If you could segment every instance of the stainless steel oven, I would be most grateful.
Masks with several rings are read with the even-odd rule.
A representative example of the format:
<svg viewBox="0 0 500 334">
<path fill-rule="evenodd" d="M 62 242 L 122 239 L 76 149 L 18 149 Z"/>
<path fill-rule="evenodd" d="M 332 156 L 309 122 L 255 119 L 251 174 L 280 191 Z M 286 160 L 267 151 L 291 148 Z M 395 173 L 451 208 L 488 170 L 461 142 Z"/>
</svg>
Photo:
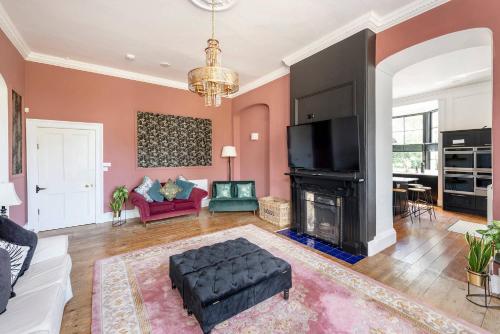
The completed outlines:
<svg viewBox="0 0 500 334">
<path fill-rule="evenodd" d="M 476 172 L 475 179 L 475 193 L 477 196 L 481 196 L 486 197 L 487 195 L 487 187 L 492 184 L 492 173 L 490 172 Z"/>
<path fill-rule="evenodd" d="M 463 194 L 468 194 L 472 195 L 475 194 L 475 177 L 474 172 L 470 171 L 456 171 L 444 170 L 444 192 L 448 193 Z"/>
<path fill-rule="evenodd" d="M 491 171 L 492 167 L 492 154 L 491 147 L 477 147 L 475 150 L 475 167 L 477 170 L 490 171 Z"/>
<path fill-rule="evenodd" d="M 444 148 L 444 169 L 458 169 L 473 170 L 475 167 L 475 151 L 473 147 L 469 148 Z"/>
</svg>

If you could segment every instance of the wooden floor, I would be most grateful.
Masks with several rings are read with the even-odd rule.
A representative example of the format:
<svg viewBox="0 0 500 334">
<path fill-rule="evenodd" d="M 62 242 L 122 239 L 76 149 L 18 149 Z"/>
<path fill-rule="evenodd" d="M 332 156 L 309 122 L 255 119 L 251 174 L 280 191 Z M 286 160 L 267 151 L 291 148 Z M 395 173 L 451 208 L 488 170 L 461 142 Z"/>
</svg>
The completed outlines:
<svg viewBox="0 0 500 334">
<path fill-rule="evenodd" d="M 465 258 L 467 248 L 463 235 L 447 231 L 448 227 L 459 219 L 480 223 L 486 223 L 482 218 L 437 210 L 437 220 L 431 221 L 424 217 L 420 223 L 411 223 L 405 220 L 397 220 L 394 225 L 397 232 L 397 243 L 376 256 L 366 258 L 353 266 L 323 254 L 327 258 L 347 266 L 450 314 L 468 321 L 492 332 L 500 333 L 500 310 L 484 309 L 476 306 L 466 301 Z M 73 267 L 71 276 L 75 297 L 66 305 L 61 333 L 90 333 L 91 319 L 91 300 L 93 265 L 95 260 L 151 246 L 247 224 L 253 224 L 274 232 L 275 227 L 248 213 L 223 213 L 212 216 L 204 211 L 199 218 L 193 217 L 176 218 L 166 222 L 155 223 L 145 228 L 135 220 L 117 228 L 113 228 L 110 224 L 91 225 L 41 233 L 40 237 L 63 234 L 69 235 Z"/>
</svg>

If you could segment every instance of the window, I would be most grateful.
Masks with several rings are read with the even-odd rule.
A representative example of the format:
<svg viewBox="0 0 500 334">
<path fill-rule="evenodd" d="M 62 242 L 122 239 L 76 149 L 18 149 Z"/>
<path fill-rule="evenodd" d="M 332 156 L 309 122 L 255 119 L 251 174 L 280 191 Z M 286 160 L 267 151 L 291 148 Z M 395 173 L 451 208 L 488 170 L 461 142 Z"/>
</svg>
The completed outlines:
<svg viewBox="0 0 500 334">
<path fill-rule="evenodd" d="M 437 170 L 438 158 L 437 146 L 439 135 L 438 110 L 409 115 L 395 117 L 392 119 L 393 133 L 393 172 L 399 172 L 418 171 L 422 168 L 429 170 Z"/>
</svg>

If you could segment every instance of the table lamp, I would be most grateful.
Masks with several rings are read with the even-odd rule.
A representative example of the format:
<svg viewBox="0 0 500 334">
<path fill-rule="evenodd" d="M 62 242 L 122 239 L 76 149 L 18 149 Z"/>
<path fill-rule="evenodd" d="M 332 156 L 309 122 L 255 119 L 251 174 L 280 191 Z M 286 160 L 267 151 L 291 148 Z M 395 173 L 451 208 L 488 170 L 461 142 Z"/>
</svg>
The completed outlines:
<svg viewBox="0 0 500 334">
<path fill-rule="evenodd" d="M 0 204 L 1 208 L 0 211 L 0 216 L 5 217 L 7 217 L 7 208 L 5 207 L 11 206 L 18 205 L 22 203 L 18 196 L 17 195 L 13 183 L 0 183 Z"/>
<path fill-rule="evenodd" d="M 237 156 L 236 152 L 236 148 L 233 146 L 224 146 L 222 150 L 222 152 L 221 157 L 226 158 L 228 158 L 229 179 L 230 182 L 231 180 L 231 158 L 235 157 Z"/>
</svg>

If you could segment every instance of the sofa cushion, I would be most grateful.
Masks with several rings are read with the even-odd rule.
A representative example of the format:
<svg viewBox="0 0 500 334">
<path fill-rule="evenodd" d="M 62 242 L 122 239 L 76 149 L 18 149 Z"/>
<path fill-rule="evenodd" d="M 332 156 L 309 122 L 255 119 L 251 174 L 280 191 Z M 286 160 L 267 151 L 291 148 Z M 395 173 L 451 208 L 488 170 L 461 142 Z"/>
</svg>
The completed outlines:
<svg viewBox="0 0 500 334">
<path fill-rule="evenodd" d="M 11 275 L 10 258 L 9 254 L 6 250 L 0 249 L 0 314 L 5 311 L 10 297 L 11 291 Z"/>
<path fill-rule="evenodd" d="M 217 183 L 216 186 L 216 198 L 231 198 L 231 183 Z"/>
<path fill-rule="evenodd" d="M 226 199 L 212 198 L 209 204 L 209 211 L 234 211 L 232 212 L 241 211 L 253 211 L 258 209 L 258 200 L 255 198 L 232 198 Z"/>
<path fill-rule="evenodd" d="M 150 206 L 150 212 L 152 215 L 155 214 L 164 213 L 169 211 L 173 211 L 175 209 L 174 204 L 174 203 L 169 201 L 165 201 L 163 202 L 158 202 L 150 203 L 149 208 Z"/>
<path fill-rule="evenodd" d="M 38 243 L 38 239 L 37 234 L 33 232 L 28 230 L 9 219 L 5 217 L 0 217 L 0 239 L 19 245 L 26 246 L 30 248 L 28 252 L 25 260 L 20 272 L 19 271 L 19 276 L 22 276 L 27 269 L 29 268 Z"/>
<path fill-rule="evenodd" d="M 68 245 L 69 243 L 67 235 L 58 235 L 60 236 L 47 237 L 39 239 L 37 247 L 32 260 L 32 265 L 39 263 L 58 257 L 68 254 Z"/>
<path fill-rule="evenodd" d="M 0 333 L 18 334 L 35 333 L 47 333 L 45 334 L 59 333 L 60 329 L 65 302 L 64 289 L 60 285 L 56 284 L 40 290 L 10 299 L 7 311 L 1 315 L 0 328 Z"/>
<path fill-rule="evenodd" d="M 153 202 L 153 199 L 148 195 L 148 191 L 149 191 L 153 184 L 153 182 L 149 177 L 145 176 L 144 177 L 142 183 L 136 188 L 133 190 L 137 193 L 141 195 L 145 198 L 147 202 Z"/>
<path fill-rule="evenodd" d="M 175 210 L 184 210 L 193 209 L 195 208 L 195 204 L 194 201 L 188 200 L 179 200 L 177 199 L 173 201 Z"/>
<path fill-rule="evenodd" d="M 195 187 L 195 183 L 194 183 L 184 180 L 178 178 L 175 182 L 177 186 L 181 187 L 181 191 L 177 193 L 175 198 L 178 199 L 188 199 L 191 193 L 193 188 Z"/>
<path fill-rule="evenodd" d="M 151 198 L 153 201 L 158 202 L 163 202 L 164 200 L 164 198 L 160 191 L 162 186 L 160 182 L 157 180 L 156 180 L 151 187 L 147 193 Z"/>
<path fill-rule="evenodd" d="M 72 265 L 71 259 L 69 255 L 63 255 L 32 265 L 25 275 L 19 279 L 16 285 L 15 290 L 17 297 L 42 289 L 46 288 L 52 285 L 57 284 L 63 287 L 67 287 L 67 283 L 71 271 Z"/>
</svg>

